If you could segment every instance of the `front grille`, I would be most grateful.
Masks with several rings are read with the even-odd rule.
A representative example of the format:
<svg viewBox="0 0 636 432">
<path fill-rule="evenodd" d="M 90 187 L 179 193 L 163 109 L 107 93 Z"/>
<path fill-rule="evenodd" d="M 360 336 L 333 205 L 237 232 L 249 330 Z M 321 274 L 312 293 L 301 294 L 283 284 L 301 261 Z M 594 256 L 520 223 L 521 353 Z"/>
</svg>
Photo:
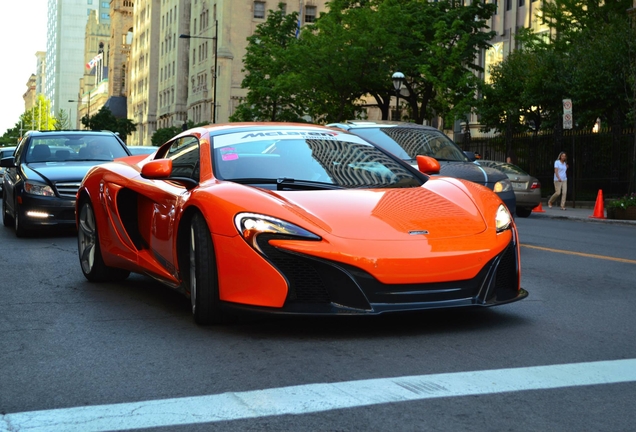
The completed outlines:
<svg viewBox="0 0 636 432">
<path fill-rule="evenodd" d="M 55 185 L 58 195 L 62 197 L 75 198 L 80 186 L 79 182 L 75 183 L 56 183 Z"/>
</svg>

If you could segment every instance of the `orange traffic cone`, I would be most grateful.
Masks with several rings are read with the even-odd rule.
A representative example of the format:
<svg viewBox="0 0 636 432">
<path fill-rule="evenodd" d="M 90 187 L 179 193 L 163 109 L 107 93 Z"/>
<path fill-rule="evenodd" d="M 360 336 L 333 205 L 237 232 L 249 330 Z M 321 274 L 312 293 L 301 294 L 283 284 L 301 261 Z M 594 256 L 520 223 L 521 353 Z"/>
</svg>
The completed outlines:
<svg viewBox="0 0 636 432">
<path fill-rule="evenodd" d="M 599 189 L 593 215 L 589 216 L 591 218 L 606 219 L 604 207 L 604 203 L 603 194 L 601 189 Z"/>
<path fill-rule="evenodd" d="M 537 212 L 537 213 L 541 212 L 545 212 L 545 210 L 543 210 L 541 202 L 534 208 L 533 208 L 532 212 Z"/>
</svg>

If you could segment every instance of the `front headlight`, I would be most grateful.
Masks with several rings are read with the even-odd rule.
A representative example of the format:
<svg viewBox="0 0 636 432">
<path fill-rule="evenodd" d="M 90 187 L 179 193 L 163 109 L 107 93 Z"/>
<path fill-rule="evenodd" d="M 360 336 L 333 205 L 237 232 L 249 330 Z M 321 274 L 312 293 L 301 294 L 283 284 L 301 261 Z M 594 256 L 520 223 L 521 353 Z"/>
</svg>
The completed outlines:
<svg viewBox="0 0 636 432">
<path fill-rule="evenodd" d="M 256 240 L 259 235 L 265 233 L 285 235 L 291 238 L 311 240 L 320 240 L 320 237 L 298 226 L 282 220 L 273 217 L 251 213 L 240 213 L 235 216 L 235 225 L 238 231 L 248 244 L 258 251 L 263 253 Z"/>
<path fill-rule="evenodd" d="M 24 184 L 24 189 L 26 193 L 34 195 L 45 196 L 55 196 L 55 194 L 51 187 L 45 184 L 35 182 L 31 181 L 26 181 Z"/>
<path fill-rule="evenodd" d="M 509 179 L 504 179 L 499 181 L 494 185 L 494 189 L 493 189 L 495 193 L 499 193 L 508 191 L 512 190 L 512 184 Z"/>
<path fill-rule="evenodd" d="M 496 226 L 496 232 L 498 233 L 502 232 L 511 228 L 512 222 L 512 217 L 506 206 L 501 203 L 497 211 L 495 220 Z"/>
</svg>

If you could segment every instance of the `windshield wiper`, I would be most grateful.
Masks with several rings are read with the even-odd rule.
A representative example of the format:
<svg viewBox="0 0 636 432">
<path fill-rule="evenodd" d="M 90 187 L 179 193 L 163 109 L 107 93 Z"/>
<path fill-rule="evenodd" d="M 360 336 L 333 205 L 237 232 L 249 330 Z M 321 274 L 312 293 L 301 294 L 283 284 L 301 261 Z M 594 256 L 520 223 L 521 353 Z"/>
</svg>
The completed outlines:
<svg viewBox="0 0 636 432">
<path fill-rule="evenodd" d="M 276 179 L 270 178 L 247 178 L 229 179 L 227 180 L 242 184 L 275 184 L 278 190 L 292 189 L 297 190 L 313 190 L 336 189 L 343 189 L 343 187 L 332 183 L 320 182 L 305 180 L 300 180 L 285 177 Z"/>
</svg>

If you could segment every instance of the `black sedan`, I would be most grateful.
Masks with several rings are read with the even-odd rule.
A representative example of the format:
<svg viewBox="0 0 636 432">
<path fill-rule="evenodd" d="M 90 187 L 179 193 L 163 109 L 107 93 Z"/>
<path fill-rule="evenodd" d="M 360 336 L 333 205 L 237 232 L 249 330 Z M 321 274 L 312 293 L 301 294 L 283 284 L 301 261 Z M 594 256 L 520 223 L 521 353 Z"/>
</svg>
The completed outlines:
<svg viewBox="0 0 636 432">
<path fill-rule="evenodd" d="M 343 123 L 335 123 L 327 126 L 342 129 L 359 136 L 390 152 L 417 167 L 416 155 L 430 156 L 438 160 L 440 164 L 440 175 L 464 179 L 483 185 L 494 191 L 507 206 L 511 214 L 515 214 L 516 200 L 512 185 L 508 177 L 503 173 L 495 169 L 481 166 L 471 161 L 453 141 L 441 131 L 435 128 L 418 124 L 405 122 L 375 121 L 347 121 Z"/>
<path fill-rule="evenodd" d="M 98 131 L 30 131 L 25 135 L 12 156 L 0 159 L 0 166 L 6 169 L 3 181 L 2 196 L 2 206 L 3 222 L 5 226 L 14 226 L 17 237 L 23 237 L 36 228 L 57 227 L 74 227 L 76 223 L 75 214 L 75 199 L 80 183 L 90 168 L 99 164 L 130 155 L 123 141 L 115 133 Z"/>
</svg>

